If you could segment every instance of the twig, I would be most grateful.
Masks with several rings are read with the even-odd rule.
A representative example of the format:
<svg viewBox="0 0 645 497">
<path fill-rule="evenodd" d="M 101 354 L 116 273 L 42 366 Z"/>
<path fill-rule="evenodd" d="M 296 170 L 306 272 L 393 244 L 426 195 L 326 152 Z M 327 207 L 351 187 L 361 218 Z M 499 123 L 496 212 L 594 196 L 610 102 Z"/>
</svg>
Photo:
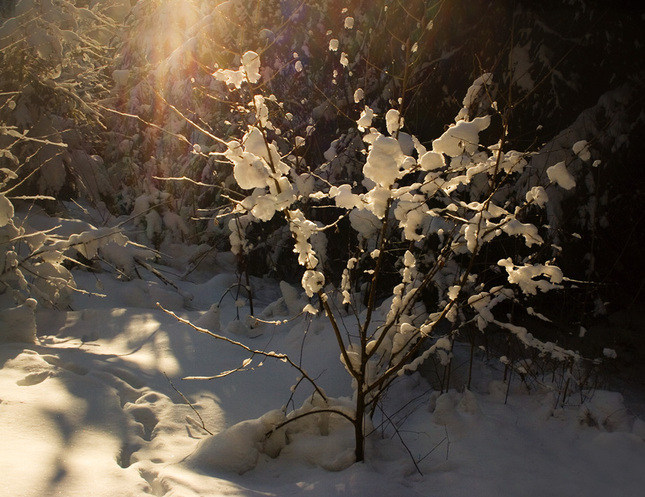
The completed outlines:
<svg viewBox="0 0 645 497">
<path fill-rule="evenodd" d="M 201 428 L 205 431 L 211 436 L 214 434 L 206 428 L 204 421 L 200 414 L 186 396 L 176 388 L 176 387 L 165 372 L 163 372 L 165 377 L 171 386 L 182 398 L 189 406 L 197 416 L 201 423 Z"/>
<path fill-rule="evenodd" d="M 384 409 L 381 409 L 381 413 L 388 419 L 401 443 L 405 449 L 408 453 L 414 465 L 416 470 L 420 476 L 424 476 L 420 469 L 411 451 L 403 439 L 398 428 L 393 421 L 387 414 Z"/>
<path fill-rule="evenodd" d="M 355 423 L 355 419 L 350 416 L 342 411 L 337 409 L 329 408 L 322 409 L 318 409 L 306 412 L 290 418 L 274 427 L 268 433 L 267 431 L 267 436 L 279 429 L 291 423 L 308 416 L 322 413 L 326 413 L 337 414 L 345 418 L 352 423 Z"/>
<path fill-rule="evenodd" d="M 178 321 L 189 326 L 199 332 L 236 346 L 253 354 L 276 359 L 287 363 L 294 368 L 299 371 L 302 376 L 310 383 L 321 398 L 327 401 L 327 397 L 313 379 L 308 375 L 304 369 L 290 359 L 288 355 L 279 353 L 253 349 L 242 343 L 220 335 L 198 326 L 185 319 L 178 316 L 173 312 L 164 308 L 161 304 L 157 302 L 157 307 L 167 314 L 173 317 Z"/>
<path fill-rule="evenodd" d="M 168 279 L 159 271 L 146 262 L 141 260 L 137 257 L 134 257 L 133 259 L 135 263 L 141 266 L 151 272 L 155 276 L 163 283 L 172 287 L 179 291 L 179 287 L 174 283 Z"/>
<path fill-rule="evenodd" d="M 434 452 L 443 442 L 448 441 L 448 446 L 447 451 L 446 460 L 448 460 L 449 440 L 447 436 L 443 438 L 443 439 L 433 446 L 431 450 L 418 460 L 417 463 L 420 463 Z"/>
</svg>

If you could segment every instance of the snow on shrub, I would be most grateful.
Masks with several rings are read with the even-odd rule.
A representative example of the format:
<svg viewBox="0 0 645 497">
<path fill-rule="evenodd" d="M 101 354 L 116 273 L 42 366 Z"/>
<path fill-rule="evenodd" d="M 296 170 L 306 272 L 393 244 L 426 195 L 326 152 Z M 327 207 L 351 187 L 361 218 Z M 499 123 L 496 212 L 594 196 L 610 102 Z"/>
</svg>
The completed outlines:
<svg viewBox="0 0 645 497">
<path fill-rule="evenodd" d="M 247 81 L 251 83 L 257 83 L 261 76 L 259 72 L 260 66 L 260 58 L 258 54 L 252 51 L 247 51 L 241 58 L 241 65 L 238 70 L 234 71 L 228 69 L 224 70 L 220 69 L 212 74 L 216 79 L 232 85 L 239 89 L 244 81 Z"/>
<path fill-rule="evenodd" d="M 12 139 L 3 154 L 11 153 L 15 167 L 20 162 L 23 186 L 29 186 L 33 193 L 48 195 L 81 195 L 95 202 L 100 201 L 115 194 L 101 159 L 92 149 L 104 130 L 99 102 L 107 97 L 112 83 L 106 71 L 97 69 L 97 60 L 109 60 L 111 51 L 108 43 L 117 37 L 117 24 L 110 14 L 118 18 L 118 0 L 95 3 L 91 6 L 81 7 L 72 2 L 53 0 L 45 3 L 25 1 L 17 2 L 15 15 L 0 26 L 0 59 L 4 69 L 0 84 L 0 120 L 2 127 L 0 134 Z"/>
<path fill-rule="evenodd" d="M 187 464 L 194 467 L 222 470 L 242 474 L 254 468 L 257 464 L 260 454 L 266 454 L 272 457 L 277 457 L 286 444 L 286 436 L 284 430 L 272 433 L 273 429 L 285 419 L 285 413 L 279 410 L 275 410 L 267 413 L 258 419 L 243 421 L 230 427 L 226 430 L 202 441 L 195 452 L 187 460 Z"/>
<path fill-rule="evenodd" d="M 493 73 L 482 73 L 470 85 L 451 124 L 432 136 L 413 136 L 406 127 L 411 117 L 408 97 L 431 68 L 419 54 L 434 26 L 431 10 L 423 6 L 415 23 L 418 29 L 407 32 L 393 20 L 404 11 L 391 4 L 382 12 L 389 42 L 401 33 L 401 57 L 390 57 L 385 64 L 374 63 L 368 48 L 384 42 L 363 30 L 374 13 L 357 8 L 331 29 L 321 31 L 321 44 L 316 52 L 294 32 L 286 54 L 280 51 L 280 35 L 269 28 L 250 30 L 242 43 L 227 26 L 218 25 L 229 38 L 221 44 L 228 49 L 211 66 L 207 82 L 192 75 L 193 89 L 229 109 L 216 113 L 195 101 L 184 108 L 206 110 L 197 120 L 182 114 L 185 137 L 192 153 L 203 153 L 214 167 L 201 171 L 204 181 L 214 171 L 223 190 L 218 199 L 231 201 L 223 225 L 228 228 L 230 246 L 244 272 L 255 263 L 263 274 L 276 269 L 292 284 L 299 283 L 304 296 L 289 299 L 289 307 L 330 321 L 343 363 L 355 389 L 350 418 L 355 430 L 355 461 L 364 459 L 365 427 L 394 378 L 419 368 L 426 359 L 436 356 L 442 365 L 450 364 L 454 342 L 468 336 L 473 350 L 502 336 L 526 353 L 572 366 L 581 356 L 553 343 L 543 341 L 514 322 L 518 318 L 548 319 L 528 305 L 532 299 L 569 284 L 558 266 L 559 248 L 552 243 L 563 200 L 577 185 L 593 154 L 586 136 L 576 133 L 546 145 L 540 153 L 512 149 L 507 110 L 499 110 Z M 275 13 L 270 2 L 259 4 L 252 17 L 246 3 L 224 3 L 215 10 L 218 16 L 252 24 L 261 18 L 269 25 Z M 324 28 L 315 16 L 327 13 L 328 5 L 315 3 L 317 12 L 305 20 L 307 34 Z M 160 231 L 158 212 L 142 216 L 149 234 Z M 513 86 L 531 92 L 531 75 L 521 80 L 512 75 Z M 322 67 L 332 68 L 321 76 L 330 83 L 317 93 L 309 91 L 318 83 Z M 256 433 L 244 440 L 262 454 Z M 182 133 L 181 119 L 166 129 L 172 134 Z M 242 432 L 255 431 L 263 423 L 250 423 Z M 512 369 L 514 359 L 504 355 L 503 363 Z M 327 141 L 316 142 L 325 127 Z M 316 153 L 312 143 L 325 143 Z M 291 14 L 299 19 L 306 16 L 300 11 Z M 254 462 L 241 461 L 242 470 Z M 135 212 L 147 212 L 151 203 Z M 180 50 L 193 50 L 188 42 Z"/>
<path fill-rule="evenodd" d="M 37 301 L 46 306 L 58 308 L 69 305 L 72 293 L 82 291 L 77 289 L 70 267 L 76 265 L 83 267 L 100 259 L 109 267 L 117 269 L 121 274 L 131 278 L 136 277 L 136 263 L 145 264 L 144 260 L 156 257 L 151 250 L 131 243 L 120 227 L 105 227 L 97 228 L 87 223 L 70 223 L 71 231 L 62 228 L 65 221 L 61 219 L 59 223 L 43 229 L 34 228 L 32 224 L 38 210 L 33 207 L 16 209 L 13 202 L 4 193 L 0 192 L 0 295 L 6 293 L 18 307 L 0 312 L 0 319 L 15 319 L 9 316 L 24 316 L 23 331 L 12 330 L 12 339 L 22 335 L 28 341 L 33 341 L 36 329 L 29 324 Z M 21 196 L 18 201 L 22 203 L 54 198 L 41 196 L 27 197 Z"/>
<path fill-rule="evenodd" d="M 229 222 L 231 250 L 244 258 L 253 250 L 246 235 L 258 225 L 282 219 L 291 234 L 295 261 L 301 268 L 301 287 L 310 302 L 301 303 L 302 312 L 314 314 L 318 305 L 331 324 L 340 350 L 340 358 L 355 388 L 351 411 L 334 413 L 353 423 L 355 436 L 354 457 L 342 464 L 363 459 L 367 423 L 390 384 L 405 371 L 415 371 L 428 357 L 436 355 L 445 366 L 450 362 L 452 346 L 462 328 L 472 323 L 484 334 L 491 329 L 510 334 L 524 347 L 557 361 L 576 362 L 580 355 L 539 339 L 514 323 L 502 310 L 505 301 L 520 304 L 539 293 L 559 289 L 566 283 L 562 272 L 553 261 L 538 259 L 548 231 L 529 222 L 529 209 L 544 209 L 551 199 L 545 186 L 534 186 L 522 196 L 510 196 L 506 192 L 527 166 L 527 153 L 504 149 L 504 139 L 488 147 L 480 144 L 480 134 L 490 126 L 496 107 L 482 105 L 482 97 L 493 82 L 489 73 L 474 81 L 453 124 L 427 150 L 416 137 L 403 132 L 404 122 L 398 108 L 386 109 L 383 121 L 375 122 L 377 114 L 356 95 L 356 127 L 344 136 L 362 137 L 364 154 L 351 157 L 358 170 L 350 177 L 344 171 L 349 160 L 338 160 L 342 137 L 332 142 L 321 167 L 306 170 L 313 184 L 303 188 L 301 158 L 291 153 L 281 153 L 282 135 L 273 122 L 285 105 L 264 94 L 257 78 L 258 67 L 249 68 L 242 64 L 238 70 L 218 70 L 213 76 L 230 84 L 231 98 L 244 95 L 248 110 L 238 128 L 243 134 L 237 139 L 218 140 L 227 146 L 222 154 L 232 165 L 233 176 L 245 198 L 235 201 Z M 237 461 L 232 469 L 241 472 L 249 469 L 262 451 L 261 421 L 238 425 L 204 445 L 203 457 L 219 467 L 229 463 L 219 459 L 221 441 L 244 436 L 250 459 Z M 341 276 L 322 263 L 332 233 L 344 218 L 354 244 L 347 253 Z M 547 169 L 551 188 L 572 189 L 576 182 L 561 163 Z M 523 248 L 513 256 L 493 261 L 486 254 L 501 250 L 512 240 L 521 239 Z M 324 404 L 307 414 L 333 410 L 332 399 L 321 398 Z M 333 208 L 333 217 L 322 223 L 316 209 Z M 338 298 L 351 311 L 348 317 L 331 303 Z M 574 152 L 583 156 L 585 144 L 577 143 Z M 331 39 L 330 50 L 341 49 L 337 39 Z M 470 118 L 472 109 L 484 110 L 485 114 Z M 243 56 L 256 62 L 255 51 Z"/>
</svg>

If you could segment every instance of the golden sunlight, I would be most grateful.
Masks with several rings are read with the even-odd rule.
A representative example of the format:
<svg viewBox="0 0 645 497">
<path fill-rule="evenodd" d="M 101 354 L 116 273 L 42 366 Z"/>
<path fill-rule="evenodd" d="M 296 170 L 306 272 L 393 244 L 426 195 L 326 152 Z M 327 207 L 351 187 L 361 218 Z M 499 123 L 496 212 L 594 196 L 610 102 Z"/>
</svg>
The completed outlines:
<svg viewBox="0 0 645 497">
<path fill-rule="evenodd" d="M 192 32 L 200 18 L 198 2 L 191 0 L 159 0 L 157 8 L 144 20 L 145 26 L 142 33 L 142 37 L 139 41 L 146 52 L 147 59 L 151 64 L 159 63 L 169 57 L 176 50 L 192 38 Z"/>
</svg>

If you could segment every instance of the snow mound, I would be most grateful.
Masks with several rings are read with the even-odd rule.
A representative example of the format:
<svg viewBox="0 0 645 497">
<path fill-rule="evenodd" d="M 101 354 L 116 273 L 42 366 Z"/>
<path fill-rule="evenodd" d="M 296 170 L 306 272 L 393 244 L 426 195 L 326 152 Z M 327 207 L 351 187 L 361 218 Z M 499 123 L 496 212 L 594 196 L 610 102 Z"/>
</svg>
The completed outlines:
<svg viewBox="0 0 645 497">
<path fill-rule="evenodd" d="M 580 408 L 579 417 L 581 424 L 585 424 L 603 429 L 610 432 L 619 431 L 629 432 L 631 428 L 632 418 L 629 414 L 624 404 L 623 397 L 620 393 L 600 390 L 597 390 L 591 399 L 585 403 Z"/>
<path fill-rule="evenodd" d="M 186 466 L 190 469 L 199 469 L 203 471 L 214 471 L 243 474 L 255 469 L 260 462 L 278 458 L 284 464 L 295 466 L 302 465 L 321 468 L 328 471 L 342 471 L 350 467 L 355 461 L 355 454 L 353 425 L 338 412 L 349 412 L 349 402 L 344 398 L 323 400 L 320 396 L 314 395 L 304 401 L 301 407 L 285 416 L 284 410 L 273 410 L 256 419 L 242 421 L 215 435 L 201 441 L 195 451 L 186 460 Z"/>
<path fill-rule="evenodd" d="M 24 304 L 11 308 L 0 311 L 0 343 L 7 342 L 19 342 L 34 343 L 36 340 L 36 333 L 37 329 L 36 324 L 35 311 L 37 304 L 36 300 L 32 298 L 28 298 Z"/>
<path fill-rule="evenodd" d="M 216 304 L 212 304 L 208 311 L 207 311 L 194 321 L 194 324 L 200 327 L 205 328 L 212 331 L 220 330 L 220 307 L 218 303 L 214 303 Z"/>
<path fill-rule="evenodd" d="M 273 428 L 286 419 L 282 410 L 273 410 L 256 419 L 243 421 L 232 426 L 226 430 L 204 440 L 199 445 L 196 451 L 187 458 L 187 465 L 201 469 L 231 472 L 243 474 L 255 468 L 257 464 L 261 453 L 274 458 L 278 456 L 286 442 L 286 436 L 284 430 L 279 430 L 272 433 Z"/>
<path fill-rule="evenodd" d="M 470 419 L 475 420 L 480 416 L 481 410 L 475 394 L 468 390 L 460 393 L 453 390 L 442 394 L 435 392 L 431 395 L 429 409 L 433 414 L 433 423 L 440 425 L 455 428 L 459 428 Z"/>
</svg>

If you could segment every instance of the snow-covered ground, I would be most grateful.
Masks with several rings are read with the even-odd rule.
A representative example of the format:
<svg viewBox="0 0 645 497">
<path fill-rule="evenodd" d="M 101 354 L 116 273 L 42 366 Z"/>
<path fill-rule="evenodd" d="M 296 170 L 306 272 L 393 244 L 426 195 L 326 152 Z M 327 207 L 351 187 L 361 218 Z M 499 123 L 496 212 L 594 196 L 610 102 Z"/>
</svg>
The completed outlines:
<svg viewBox="0 0 645 497">
<path fill-rule="evenodd" d="M 527 392 L 518 381 L 509 388 L 501 381 L 500 363 L 478 361 L 472 391 L 454 390 L 440 396 L 420 373 L 400 377 L 383 403 L 388 419 L 378 415 L 367 446 L 367 462 L 344 468 L 353 451 L 352 427 L 341 419 L 319 417 L 266 440 L 266 427 L 283 415 L 280 408 L 307 408 L 311 387 L 304 382 L 292 390 L 301 374 L 276 358 L 250 357 L 246 351 L 193 330 L 156 306 L 156 301 L 179 316 L 255 349 L 285 353 L 302 365 L 328 394 L 342 404 L 351 394 L 351 384 L 339 360 L 336 342 L 324 317 L 298 317 L 278 326 L 267 324 L 248 327 L 249 299 L 238 290 L 232 254 L 214 254 L 187 278 L 179 279 L 180 269 L 158 267 L 177 289 L 141 268 L 142 279 L 121 282 L 112 272 L 74 272 L 78 287 L 107 296 L 76 294 L 68 311 L 37 307 L 37 343 L 0 343 L 0 494 L 14 497 L 135 496 L 392 496 L 640 496 L 645 486 L 645 423 L 634 410 L 626 407 L 620 394 L 596 389 L 582 406 L 573 397 L 567 407 L 557 409 L 555 393 L 545 388 Z M 301 290 L 266 279 L 252 280 L 255 314 L 284 321 L 295 314 Z M 0 314 L 4 334 L 29 324 L 30 306 Z M 183 378 L 213 376 L 240 368 L 235 372 L 209 381 Z"/>
</svg>

